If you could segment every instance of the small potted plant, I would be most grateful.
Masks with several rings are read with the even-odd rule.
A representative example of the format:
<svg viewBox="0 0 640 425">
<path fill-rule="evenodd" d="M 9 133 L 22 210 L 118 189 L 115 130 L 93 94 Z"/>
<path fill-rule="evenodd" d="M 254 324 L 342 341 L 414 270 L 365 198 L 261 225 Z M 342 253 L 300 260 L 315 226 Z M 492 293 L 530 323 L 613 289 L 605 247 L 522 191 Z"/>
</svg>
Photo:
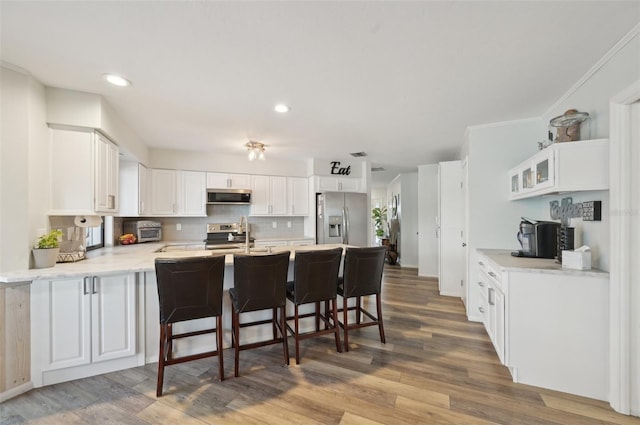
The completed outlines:
<svg viewBox="0 0 640 425">
<path fill-rule="evenodd" d="M 63 235 L 62 231 L 56 229 L 39 237 L 33 249 L 34 263 L 34 268 L 46 268 L 53 267 L 57 261 L 59 250 L 59 243 L 58 239 Z"/>
</svg>

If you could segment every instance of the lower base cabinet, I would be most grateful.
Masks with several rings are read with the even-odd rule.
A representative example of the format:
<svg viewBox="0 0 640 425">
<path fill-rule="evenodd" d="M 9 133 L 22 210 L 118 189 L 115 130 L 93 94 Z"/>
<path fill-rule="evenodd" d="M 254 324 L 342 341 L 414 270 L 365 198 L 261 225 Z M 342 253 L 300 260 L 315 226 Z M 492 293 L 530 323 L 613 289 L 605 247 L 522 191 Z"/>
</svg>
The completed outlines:
<svg viewBox="0 0 640 425">
<path fill-rule="evenodd" d="M 74 278 L 37 280 L 32 283 L 31 293 L 32 331 L 31 345 L 32 381 L 37 387 L 145 364 L 137 348 L 139 299 L 136 273 L 125 273 Z"/>
<path fill-rule="evenodd" d="M 486 329 L 501 362 L 508 367 L 515 382 L 542 387 L 602 400 L 608 400 L 608 286 L 609 278 L 607 273 L 599 271 L 552 270 L 511 267 L 504 267 L 479 252 L 478 261 L 480 270 L 477 281 L 480 292 L 480 312 Z"/>
</svg>

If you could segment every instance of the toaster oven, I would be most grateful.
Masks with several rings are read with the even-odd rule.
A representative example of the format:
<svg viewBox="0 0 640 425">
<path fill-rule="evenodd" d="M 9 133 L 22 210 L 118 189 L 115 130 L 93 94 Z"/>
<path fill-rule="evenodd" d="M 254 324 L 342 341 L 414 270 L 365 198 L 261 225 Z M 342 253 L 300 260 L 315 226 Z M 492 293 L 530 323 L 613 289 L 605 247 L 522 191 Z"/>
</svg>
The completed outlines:
<svg viewBox="0 0 640 425">
<path fill-rule="evenodd" d="M 129 221 L 124 223 L 123 228 L 125 234 L 130 233 L 136 236 L 138 242 L 153 242 L 162 240 L 162 226 L 160 222 L 148 220 L 138 220 L 136 221 Z"/>
</svg>

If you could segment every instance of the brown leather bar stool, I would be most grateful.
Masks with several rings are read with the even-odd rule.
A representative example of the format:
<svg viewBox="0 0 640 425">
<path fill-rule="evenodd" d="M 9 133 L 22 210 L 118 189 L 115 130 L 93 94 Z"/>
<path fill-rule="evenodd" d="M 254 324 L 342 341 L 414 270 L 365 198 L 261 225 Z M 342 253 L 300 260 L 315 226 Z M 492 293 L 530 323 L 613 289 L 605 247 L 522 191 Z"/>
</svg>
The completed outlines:
<svg viewBox="0 0 640 425">
<path fill-rule="evenodd" d="M 287 323 L 287 327 L 295 339 L 296 364 L 300 364 L 299 347 L 300 340 L 334 332 L 337 352 L 342 352 L 340 342 L 336 303 L 338 275 L 342 254 L 342 248 L 334 248 L 336 249 L 309 251 L 297 251 L 295 255 L 294 280 L 287 283 L 287 297 L 294 305 L 294 316 L 286 318 L 295 320 L 293 330 Z M 299 319 L 309 317 L 316 317 L 315 331 L 306 332 L 301 334 L 299 330 Z M 299 305 L 315 302 L 315 312 L 299 315 Z M 332 322 L 326 312 L 329 308 L 325 303 L 325 315 L 320 314 L 320 305 L 322 301 L 332 304 Z M 325 322 L 325 328 L 321 331 L 319 324 L 321 318 Z"/>
<path fill-rule="evenodd" d="M 378 325 L 381 343 L 385 343 L 385 339 L 381 303 L 381 284 L 386 250 L 385 246 L 380 247 L 352 248 L 346 248 L 343 275 L 339 280 L 337 292 L 343 299 L 343 308 L 339 309 L 343 314 L 343 321 L 339 323 L 344 331 L 345 350 L 349 352 L 348 331 L 354 329 Z M 361 297 L 375 294 L 377 313 L 375 317 L 361 306 Z M 356 323 L 348 324 L 348 311 L 356 311 Z M 348 299 L 356 297 L 356 305 L 351 307 L 347 306 Z M 362 314 L 371 320 L 365 322 L 361 321 Z"/>
<path fill-rule="evenodd" d="M 155 264 L 159 299 L 160 321 L 160 345 L 156 396 L 162 396 L 164 371 L 165 366 L 181 363 L 213 356 L 218 356 L 220 380 L 224 380 L 224 371 L 222 349 L 222 302 L 225 262 L 225 255 L 220 256 L 156 259 Z M 173 356 L 173 340 L 190 337 L 208 333 L 216 333 L 217 339 L 216 350 L 175 358 Z M 197 331 L 173 334 L 173 323 L 216 316 L 216 327 Z"/>
<path fill-rule="evenodd" d="M 239 351 L 282 342 L 283 346 L 285 364 L 289 365 L 289 359 L 286 328 L 286 286 L 290 252 L 286 251 L 281 253 L 266 255 L 234 255 L 234 287 L 229 290 L 232 303 L 232 344 L 235 349 L 235 364 L 234 371 L 235 377 L 239 376 Z M 269 340 L 240 345 L 240 328 L 266 324 L 272 324 L 273 338 Z M 272 309 L 272 319 L 240 323 L 240 314 L 267 309 Z M 280 309 L 281 321 L 277 320 L 277 309 Z M 277 334 L 278 329 L 280 333 L 280 338 Z"/>
</svg>

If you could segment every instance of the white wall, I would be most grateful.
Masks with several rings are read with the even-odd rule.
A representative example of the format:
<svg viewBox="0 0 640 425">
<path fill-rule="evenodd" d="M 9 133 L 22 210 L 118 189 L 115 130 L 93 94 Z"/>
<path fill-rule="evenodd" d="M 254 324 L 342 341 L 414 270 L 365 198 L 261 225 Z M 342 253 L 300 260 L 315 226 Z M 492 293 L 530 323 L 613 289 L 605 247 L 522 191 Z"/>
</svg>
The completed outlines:
<svg viewBox="0 0 640 425">
<path fill-rule="evenodd" d="M 3 66 L 1 70 L 1 105 L 0 172 L 0 271 L 4 272 L 28 268 L 30 259 L 32 245 L 36 238 L 38 229 L 46 228 L 49 224 L 45 213 L 48 203 L 48 135 L 44 119 L 44 87 L 24 71 Z"/>
<path fill-rule="evenodd" d="M 270 158 L 264 161 L 249 161 L 244 153 L 237 155 L 220 155 L 213 152 L 203 152 L 157 149 L 150 149 L 150 168 L 161 168 L 204 171 L 230 173 L 239 173 L 295 176 L 306 177 L 308 170 L 308 162 L 304 160 L 282 160 Z"/>
<path fill-rule="evenodd" d="M 438 164 L 420 165 L 418 169 L 418 251 L 419 255 L 418 264 L 418 272 L 419 276 L 437 277 L 438 273 L 439 253 L 436 222 L 437 210 L 437 193 L 438 171 Z"/>
</svg>

